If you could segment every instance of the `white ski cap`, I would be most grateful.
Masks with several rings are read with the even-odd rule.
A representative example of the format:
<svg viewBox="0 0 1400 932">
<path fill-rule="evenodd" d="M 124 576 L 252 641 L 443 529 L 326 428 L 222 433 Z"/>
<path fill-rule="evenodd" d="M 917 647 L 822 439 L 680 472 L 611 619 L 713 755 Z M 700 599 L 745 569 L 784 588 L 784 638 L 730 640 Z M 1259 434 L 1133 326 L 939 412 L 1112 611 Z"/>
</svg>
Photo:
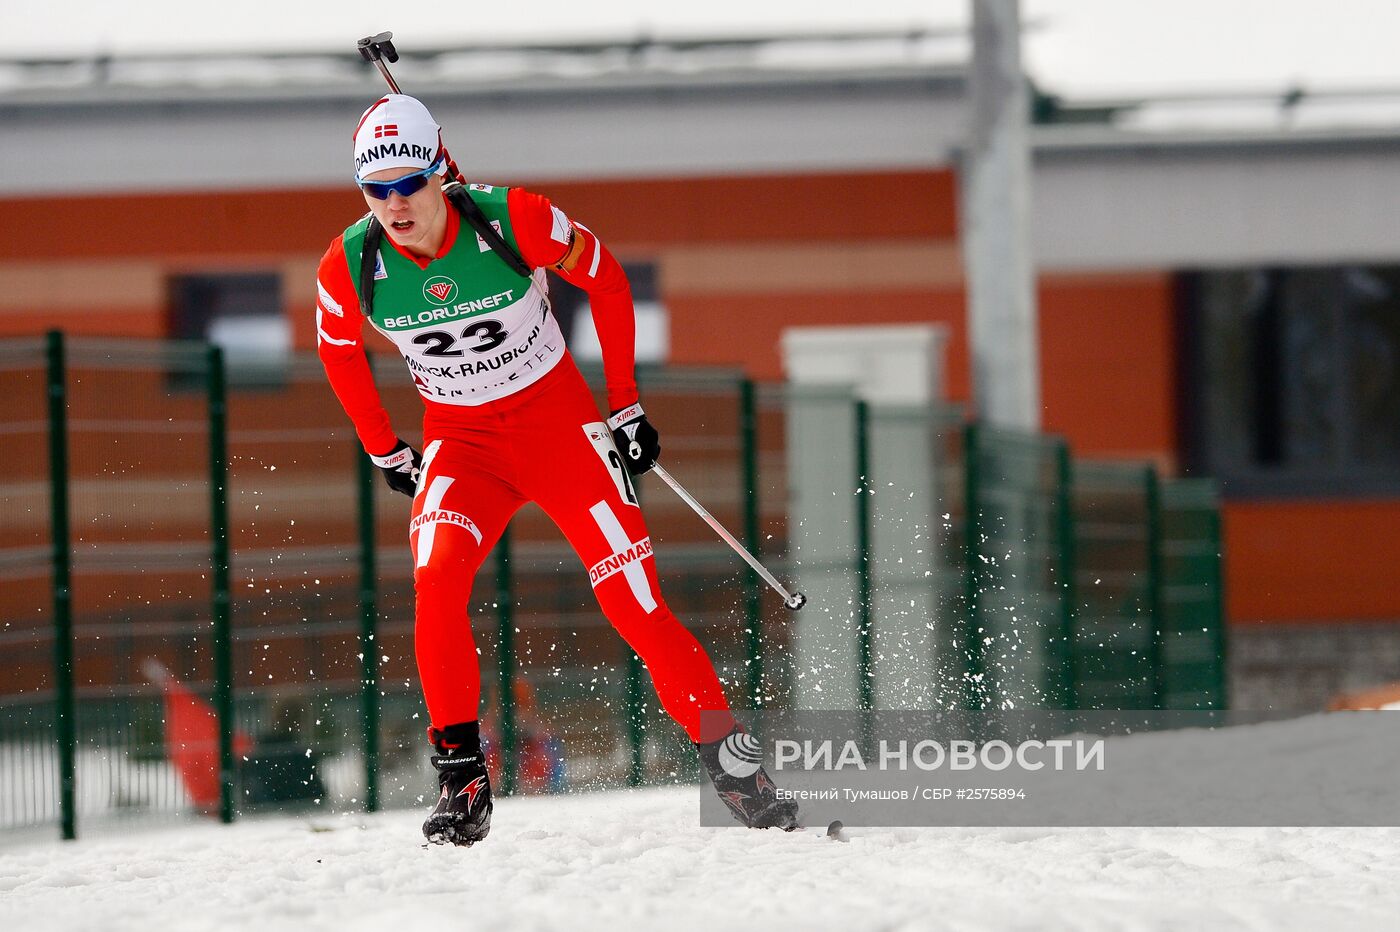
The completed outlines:
<svg viewBox="0 0 1400 932">
<path fill-rule="evenodd" d="M 425 106 L 416 99 L 405 95 L 391 94 L 380 98 L 363 113 L 354 135 L 354 161 L 357 181 L 378 171 L 391 168 L 412 168 L 420 170 L 428 168 L 442 152 L 441 129 Z"/>
</svg>

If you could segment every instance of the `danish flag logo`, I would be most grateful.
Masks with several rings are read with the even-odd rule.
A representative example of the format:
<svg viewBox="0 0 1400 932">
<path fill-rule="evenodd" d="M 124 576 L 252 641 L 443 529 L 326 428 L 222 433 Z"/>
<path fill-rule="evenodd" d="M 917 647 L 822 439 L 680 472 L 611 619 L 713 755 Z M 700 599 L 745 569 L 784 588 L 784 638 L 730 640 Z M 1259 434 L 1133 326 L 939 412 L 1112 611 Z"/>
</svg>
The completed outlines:
<svg viewBox="0 0 1400 932">
<path fill-rule="evenodd" d="M 399 135 L 398 131 L 397 124 L 381 124 L 375 126 L 373 135 L 375 139 L 395 136 Z"/>
</svg>

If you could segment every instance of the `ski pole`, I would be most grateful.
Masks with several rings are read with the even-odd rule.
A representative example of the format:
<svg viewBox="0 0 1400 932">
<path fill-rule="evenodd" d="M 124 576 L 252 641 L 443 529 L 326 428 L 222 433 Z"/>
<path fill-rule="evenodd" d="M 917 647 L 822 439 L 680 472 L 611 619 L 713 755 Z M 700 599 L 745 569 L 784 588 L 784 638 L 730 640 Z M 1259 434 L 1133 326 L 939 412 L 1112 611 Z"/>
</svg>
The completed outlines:
<svg viewBox="0 0 1400 932">
<path fill-rule="evenodd" d="M 788 592 L 765 567 L 760 564 L 709 512 L 674 479 L 664 467 L 657 463 L 651 469 L 740 556 L 763 578 L 765 582 L 783 598 L 785 607 L 792 611 L 800 610 L 807 602 L 806 596 L 799 591 Z"/>
</svg>

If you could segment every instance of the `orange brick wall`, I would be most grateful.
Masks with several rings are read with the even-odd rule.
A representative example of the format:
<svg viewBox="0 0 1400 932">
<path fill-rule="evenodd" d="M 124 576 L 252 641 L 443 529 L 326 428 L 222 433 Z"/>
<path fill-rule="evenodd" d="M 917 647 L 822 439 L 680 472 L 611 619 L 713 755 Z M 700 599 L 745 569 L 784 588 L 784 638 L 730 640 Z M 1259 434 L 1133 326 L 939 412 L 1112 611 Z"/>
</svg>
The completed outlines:
<svg viewBox="0 0 1400 932">
<path fill-rule="evenodd" d="M 1174 299 L 1171 277 L 1167 272 L 1117 275 L 1043 277 L 1039 291 L 1043 429 L 1067 436 L 1077 454 L 1151 459 L 1173 469 L 1177 450 L 1178 401 Z"/>
<path fill-rule="evenodd" d="M 1287 501 L 1229 502 L 1224 510 L 1227 616 L 1236 621 L 1400 619 L 1400 591 L 1390 574 L 1400 565 L 1400 500 L 1339 501 Z"/>
</svg>

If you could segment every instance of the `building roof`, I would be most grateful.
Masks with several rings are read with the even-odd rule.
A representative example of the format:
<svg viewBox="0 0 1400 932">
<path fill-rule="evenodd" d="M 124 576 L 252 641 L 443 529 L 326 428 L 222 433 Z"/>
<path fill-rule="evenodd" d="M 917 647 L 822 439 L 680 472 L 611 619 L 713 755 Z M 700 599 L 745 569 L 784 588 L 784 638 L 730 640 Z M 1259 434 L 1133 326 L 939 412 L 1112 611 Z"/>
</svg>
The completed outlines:
<svg viewBox="0 0 1400 932">
<path fill-rule="evenodd" d="M 392 68 L 402 88 L 430 103 L 451 146 L 482 178 L 525 179 L 919 168 L 954 164 L 963 141 L 966 34 L 960 30 L 913 29 L 699 38 L 462 46 L 405 50 Z M 343 186 L 349 124 L 385 87 L 377 72 L 349 48 L 344 53 L 217 53 L 14 59 L 0 64 L 0 113 L 8 129 L 0 138 L 0 193 L 31 194 L 49 190 Z M 1168 151 L 1217 152 L 1264 147 L 1302 149 L 1392 147 L 1400 138 L 1400 92 L 1377 87 L 1319 93 L 1179 94 L 1166 97 L 1068 100 L 1038 93 L 1035 110 L 1043 124 L 1031 136 L 1039 159 Z"/>
</svg>

